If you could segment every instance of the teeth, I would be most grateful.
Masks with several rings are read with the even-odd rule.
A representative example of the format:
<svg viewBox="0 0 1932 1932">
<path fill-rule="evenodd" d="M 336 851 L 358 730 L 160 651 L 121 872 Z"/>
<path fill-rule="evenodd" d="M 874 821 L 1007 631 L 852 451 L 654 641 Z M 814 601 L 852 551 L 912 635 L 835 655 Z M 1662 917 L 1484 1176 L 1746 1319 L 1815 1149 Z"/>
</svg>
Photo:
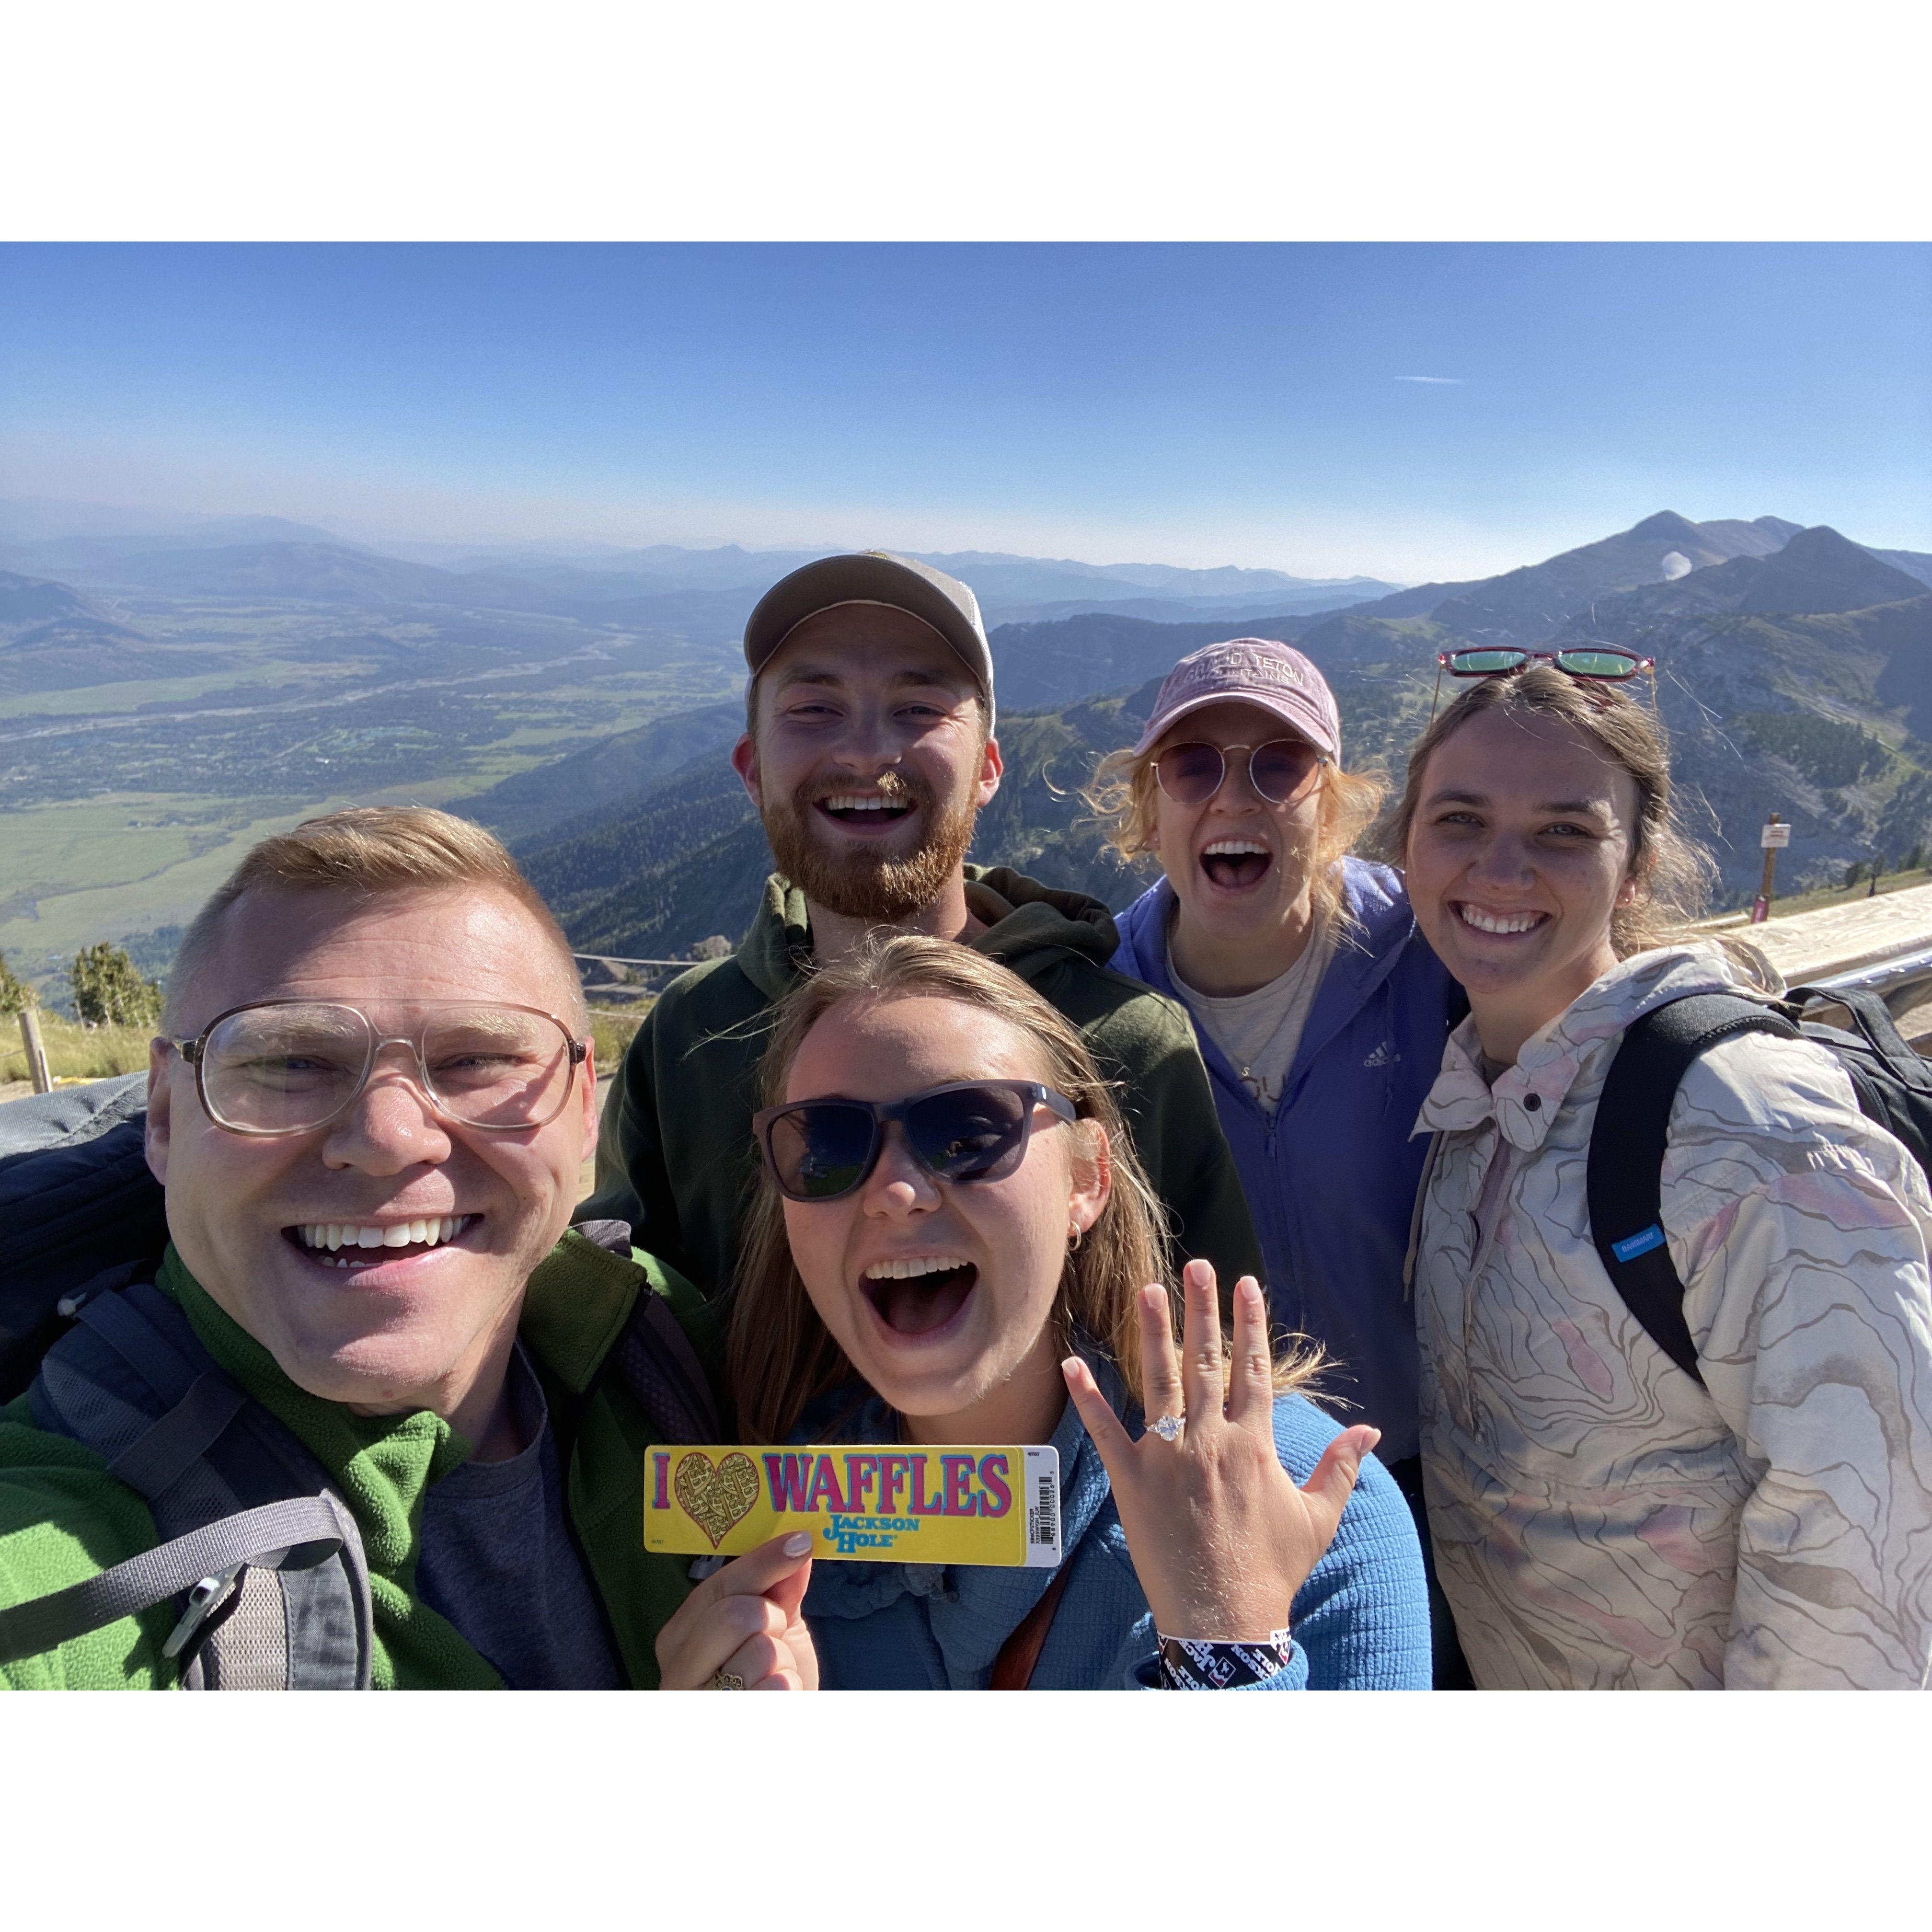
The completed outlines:
<svg viewBox="0 0 1932 1932">
<path fill-rule="evenodd" d="M 1466 903 L 1460 908 L 1462 920 L 1478 930 L 1494 934 L 1511 934 L 1526 932 L 1541 922 L 1544 915 L 1538 912 L 1526 912 L 1514 914 L 1493 914 Z"/>
<path fill-rule="evenodd" d="M 380 1226 L 350 1224 L 302 1224 L 296 1230 L 302 1245 L 333 1252 L 341 1248 L 362 1249 L 436 1244 L 453 1240 L 469 1223 L 471 1216 L 419 1218 L 407 1222 Z"/>
<path fill-rule="evenodd" d="M 890 1260 L 873 1264 L 865 1270 L 865 1278 L 870 1280 L 913 1279 L 934 1273 L 956 1269 L 969 1264 L 963 1258 L 952 1256 L 929 1256 Z"/>
<path fill-rule="evenodd" d="M 1213 842 L 1204 849 L 1203 856 L 1222 855 L 1237 856 L 1253 854 L 1268 856 L 1268 848 L 1253 842 L 1234 839 L 1226 839 Z"/>
<path fill-rule="evenodd" d="M 868 811 L 901 808 L 904 802 L 879 794 L 838 794 L 821 801 L 826 808 L 831 810 Z"/>
</svg>

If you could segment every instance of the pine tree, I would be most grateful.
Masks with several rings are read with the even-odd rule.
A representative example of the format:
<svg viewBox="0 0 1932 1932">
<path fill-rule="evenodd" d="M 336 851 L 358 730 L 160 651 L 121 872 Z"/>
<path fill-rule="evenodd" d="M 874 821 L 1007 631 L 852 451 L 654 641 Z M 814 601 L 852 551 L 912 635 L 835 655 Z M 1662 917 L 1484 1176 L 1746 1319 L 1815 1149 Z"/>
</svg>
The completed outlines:
<svg viewBox="0 0 1932 1932">
<path fill-rule="evenodd" d="M 89 1025 L 151 1027 L 158 1024 L 163 998 L 158 983 L 141 975 L 125 949 L 105 941 L 77 952 L 69 972 L 76 1011 L 82 1021 Z"/>
<path fill-rule="evenodd" d="M 0 956 L 0 1016 L 14 1016 L 27 1006 L 38 1004 L 32 987 L 19 978 L 6 964 L 3 954 Z"/>
</svg>

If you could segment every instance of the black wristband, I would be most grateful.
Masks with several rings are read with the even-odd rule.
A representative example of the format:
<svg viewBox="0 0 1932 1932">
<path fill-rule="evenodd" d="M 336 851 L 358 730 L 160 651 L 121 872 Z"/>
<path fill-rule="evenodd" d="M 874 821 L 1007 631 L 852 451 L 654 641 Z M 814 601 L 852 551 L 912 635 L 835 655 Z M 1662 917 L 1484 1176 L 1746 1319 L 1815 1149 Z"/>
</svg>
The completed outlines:
<svg viewBox="0 0 1932 1932">
<path fill-rule="evenodd" d="M 1231 1641 L 1158 1636 L 1160 1688 L 1171 1690 L 1234 1690 L 1265 1682 L 1288 1667 L 1293 1648 L 1290 1632 L 1286 1628 L 1272 1633 L 1265 1640 Z"/>
</svg>

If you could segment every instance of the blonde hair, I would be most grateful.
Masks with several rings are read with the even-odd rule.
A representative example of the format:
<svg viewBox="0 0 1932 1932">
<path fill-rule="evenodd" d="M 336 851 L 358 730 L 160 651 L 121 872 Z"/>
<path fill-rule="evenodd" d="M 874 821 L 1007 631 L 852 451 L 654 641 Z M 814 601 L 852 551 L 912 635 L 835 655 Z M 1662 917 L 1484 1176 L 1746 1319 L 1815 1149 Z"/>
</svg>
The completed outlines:
<svg viewBox="0 0 1932 1932">
<path fill-rule="evenodd" d="M 1682 830 L 1672 799 L 1667 735 L 1660 718 L 1613 686 L 1575 679 L 1551 667 L 1538 665 L 1512 676 L 1484 678 L 1468 689 L 1430 724 L 1410 753 L 1404 789 L 1376 834 L 1384 857 L 1403 865 L 1430 758 L 1443 742 L 1472 718 L 1492 712 L 1522 718 L 1544 718 L 1570 727 L 1587 737 L 1633 781 L 1639 801 L 1628 873 L 1640 888 L 1633 901 L 1613 910 L 1609 937 L 1619 959 L 1672 942 L 1676 928 L 1697 917 L 1705 908 L 1717 869 L 1709 854 Z"/>
<path fill-rule="evenodd" d="M 500 841 L 477 824 L 439 810 L 420 807 L 350 807 L 304 821 L 289 832 L 269 836 L 251 848 L 230 877 L 201 907 L 185 932 L 170 970 L 164 1027 L 176 1034 L 190 1024 L 184 1010 L 193 981 L 218 947 L 226 915 L 236 902 L 250 892 L 348 891 L 368 898 L 399 891 L 466 886 L 495 889 L 512 898 L 532 915 L 554 948 L 572 990 L 568 1018 L 580 1029 L 588 1022 L 569 942 L 550 910 Z"/>
<path fill-rule="evenodd" d="M 1324 757 L 1318 782 L 1322 808 L 1309 881 L 1311 899 L 1318 920 L 1339 923 L 1345 919 L 1343 858 L 1376 818 L 1390 789 L 1388 778 L 1377 769 L 1350 773 Z M 1110 847 L 1131 866 L 1154 852 L 1157 777 L 1154 770 L 1159 743 L 1141 754 L 1126 748 L 1104 757 L 1082 796 L 1102 822 Z"/>
<path fill-rule="evenodd" d="M 1112 1360 L 1136 1397 L 1142 1379 L 1138 1291 L 1150 1282 L 1167 1283 L 1178 1339 L 1180 1306 L 1166 1220 L 1143 1169 L 1110 1084 L 1102 1078 L 1078 1030 L 1030 986 L 1003 966 L 964 944 L 915 935 L 896 935 L 872 943 L 845 962 L 823 968 L 786 995 L 773 1012 L 773 1033 L 760 1064 L 761 1106 L 781 1102 L 791 1064 L 809 1031 L 834 1008 L 854 1000 L 876 1005 L 908 998 L 944 998 L 994 1012 L 1030 1042 L 1046 1083 L 1072 1102 L 1079 1120 L 1094 1122 L 1106 1134 L 1112 1190 L 1095 1222 L 1065 1260 L 1052 1316 L 1057 1346 L 1065 1353 L 1082 1342 Z M 856 1373 L 818 1316 L 790 1252 L 782 1197 L 761 1160 L 730 1304 L 726 1353 L 730 1391 L 748 1441 L 782 1441 L 812 1400 L 855 1378 Z M 1319 1358 L 1309 1350 L 1277 1361 L 1276 1388 L 1295 1388 L 1312 1377 Z"/>
</svg>

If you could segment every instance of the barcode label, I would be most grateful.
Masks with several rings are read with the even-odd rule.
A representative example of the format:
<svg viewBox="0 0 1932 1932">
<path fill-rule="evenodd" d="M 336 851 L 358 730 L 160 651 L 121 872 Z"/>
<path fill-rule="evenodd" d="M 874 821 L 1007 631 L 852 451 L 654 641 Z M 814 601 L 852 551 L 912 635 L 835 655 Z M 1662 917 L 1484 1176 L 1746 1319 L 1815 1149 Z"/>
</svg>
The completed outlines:
<svg viewBox="0 0 1932 1932">
<path fill-rule="evenodd" d="M 1028 1447 L 1026 1450 L 1026 1481 L 1028 1538 L 1025 1562 L 1028 1567 L 1056 1567 L 1061 1559 L 1059 1464 L 1057 1450 L 1049 1445 Z"/>
</svg>

